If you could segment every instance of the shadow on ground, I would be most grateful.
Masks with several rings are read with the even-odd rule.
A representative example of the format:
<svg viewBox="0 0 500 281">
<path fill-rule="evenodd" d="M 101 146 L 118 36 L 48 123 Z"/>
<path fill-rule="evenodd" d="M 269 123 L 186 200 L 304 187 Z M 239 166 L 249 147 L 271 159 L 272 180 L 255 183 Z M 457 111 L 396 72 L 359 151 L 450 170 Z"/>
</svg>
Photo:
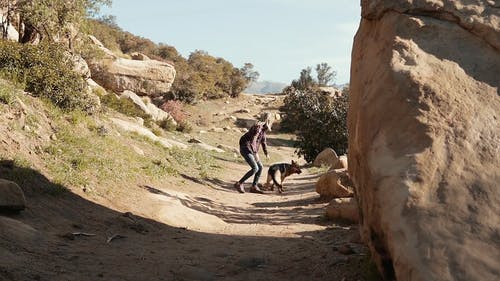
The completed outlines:
<svg viewBox="0 0 500 281">
<path fill-rule="evenodd" d="M 35 170 L 14 166 L 0 168 L 0 177 L 18 182 L 27 197 L 27 209 L 16 215 L 0 215 L 0 280 L 194 280 L 343 280 L 365 280 L 360 270 L 367 259 L 359 255 L 340 255 L 333 247 L 349 240 L 345 228 L 333 227 L 321 232 L 308 233 L 302 238 L 283 238 L 221 235 L 196 232 L 181 228 L 172 227 L 147 218 L 117 211 L 95 203 L 70 191 L 66 187 L 53 183 L 42 174 Z M 308 211 L 296 210 L 298 215 L 296 219 L 278 212 L 282 223 L 300 222 Z M 214 203 L 204 198 L 193 198 L 192 202 L 185 202 L 205 211 L 203 204 Z M 149 192 L 170 196 L 167 192 L 148 187 L 143 187 Z M 303 206 L 309 202 L 305 201 L 290 202 L 284 207 Z M 266 204 L 264 200 L 256 205 L 256 214 L 263 217 L 269 214 L 259 212 L 259 204 Z M 236 214 L 247 211 L 236 208 L 233 220 L 243 222 Z M 224 208 L 228 206 L 211 206 L 215 208 Z"/>
</svg>

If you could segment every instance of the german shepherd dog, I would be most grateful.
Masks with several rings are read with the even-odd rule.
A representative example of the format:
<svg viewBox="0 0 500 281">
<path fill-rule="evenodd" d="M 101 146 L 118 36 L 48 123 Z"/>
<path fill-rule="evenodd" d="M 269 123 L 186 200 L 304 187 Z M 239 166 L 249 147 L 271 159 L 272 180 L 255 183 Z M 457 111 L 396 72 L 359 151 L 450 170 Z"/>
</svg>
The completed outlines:
<svg viewBox="0 0 500 281">
<path fill-rule="evenodd" d="M 285 178 L 295 173 L 300 174 L 301 170 L 296 162 L 292 160 L 291 164 L 287 163 L 279 163 L 271 165 L 268 170 L 267 179 L 266 183 L 263 187 L 269 190 L 274 191 L 274 185 L 278 186 L 279 193 L 282 193 L 284 191 L 283 186 L 283 182 Z M 277 178 L 278 172 L 280 175 L 279 183 Z M 271 183 L 272 180 L 272 185 Z"/>
</svg>

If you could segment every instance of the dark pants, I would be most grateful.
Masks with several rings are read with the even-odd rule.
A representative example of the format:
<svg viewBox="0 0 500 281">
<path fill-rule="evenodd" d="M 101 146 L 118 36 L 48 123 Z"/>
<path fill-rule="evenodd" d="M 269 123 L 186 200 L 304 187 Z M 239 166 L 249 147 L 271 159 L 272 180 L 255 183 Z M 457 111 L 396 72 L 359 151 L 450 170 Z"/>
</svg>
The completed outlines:
<svg viewBox="0 0 500 281">
<path fill-rule="evenodd" d="M 240 153 L 248 164 L 249 164 L 251 168 L 239 181 L 239 183 L 243 183 L 249 178 L 253 175 L 255 175 L 253 181 L 252 186 L 256 186 L 258 182 L 263 169 L 263 166 L 261 162 L 256 160 L 254 154 L 245 147 L 240 147 Z"/>
</svg>

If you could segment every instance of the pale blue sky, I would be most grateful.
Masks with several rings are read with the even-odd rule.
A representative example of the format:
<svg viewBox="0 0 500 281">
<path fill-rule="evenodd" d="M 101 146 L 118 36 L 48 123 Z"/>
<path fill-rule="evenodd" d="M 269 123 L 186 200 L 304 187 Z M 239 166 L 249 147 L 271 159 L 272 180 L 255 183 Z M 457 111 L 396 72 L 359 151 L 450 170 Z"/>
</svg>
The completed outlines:
<svg viewBox="0 0 500 281">
<path fill-rule="evenodd" d="M 174 46 L 185 58 L 196 49 L 204 50 L 213 56 L 222 57 L 240 68 L 246 61 L 252 63 L 260 74 L 260 80 L 267 80 L 288 83 L 297 78 L 302 68 L 326 61 L 338 72 L 336 84 L 349 83 L 350 60 L 353 38 L 360 22 L 360 0 L 198 0 L 114 0 L 113 6 L 102 10 L 103 14 L 115 15 L 119 26 L 123 29 L 137 35 L 148 38 L 157 43 L 161 42 Z"/>
</svg>

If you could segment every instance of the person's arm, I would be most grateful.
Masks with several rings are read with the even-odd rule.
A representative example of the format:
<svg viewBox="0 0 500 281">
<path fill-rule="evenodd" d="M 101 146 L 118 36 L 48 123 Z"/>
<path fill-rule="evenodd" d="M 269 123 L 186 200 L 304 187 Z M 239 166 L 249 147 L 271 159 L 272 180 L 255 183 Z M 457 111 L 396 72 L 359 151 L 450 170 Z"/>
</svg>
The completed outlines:
<svg viewBox="0 0 500 281">
<path fill-rule="evenodd" d="M 264 132 L 261 140 L 261 144 L 265 155 L 268 159 L 269 157 L 269 156 L 267 148 L 267 144 L 266 133 Z"/>
</svg>

